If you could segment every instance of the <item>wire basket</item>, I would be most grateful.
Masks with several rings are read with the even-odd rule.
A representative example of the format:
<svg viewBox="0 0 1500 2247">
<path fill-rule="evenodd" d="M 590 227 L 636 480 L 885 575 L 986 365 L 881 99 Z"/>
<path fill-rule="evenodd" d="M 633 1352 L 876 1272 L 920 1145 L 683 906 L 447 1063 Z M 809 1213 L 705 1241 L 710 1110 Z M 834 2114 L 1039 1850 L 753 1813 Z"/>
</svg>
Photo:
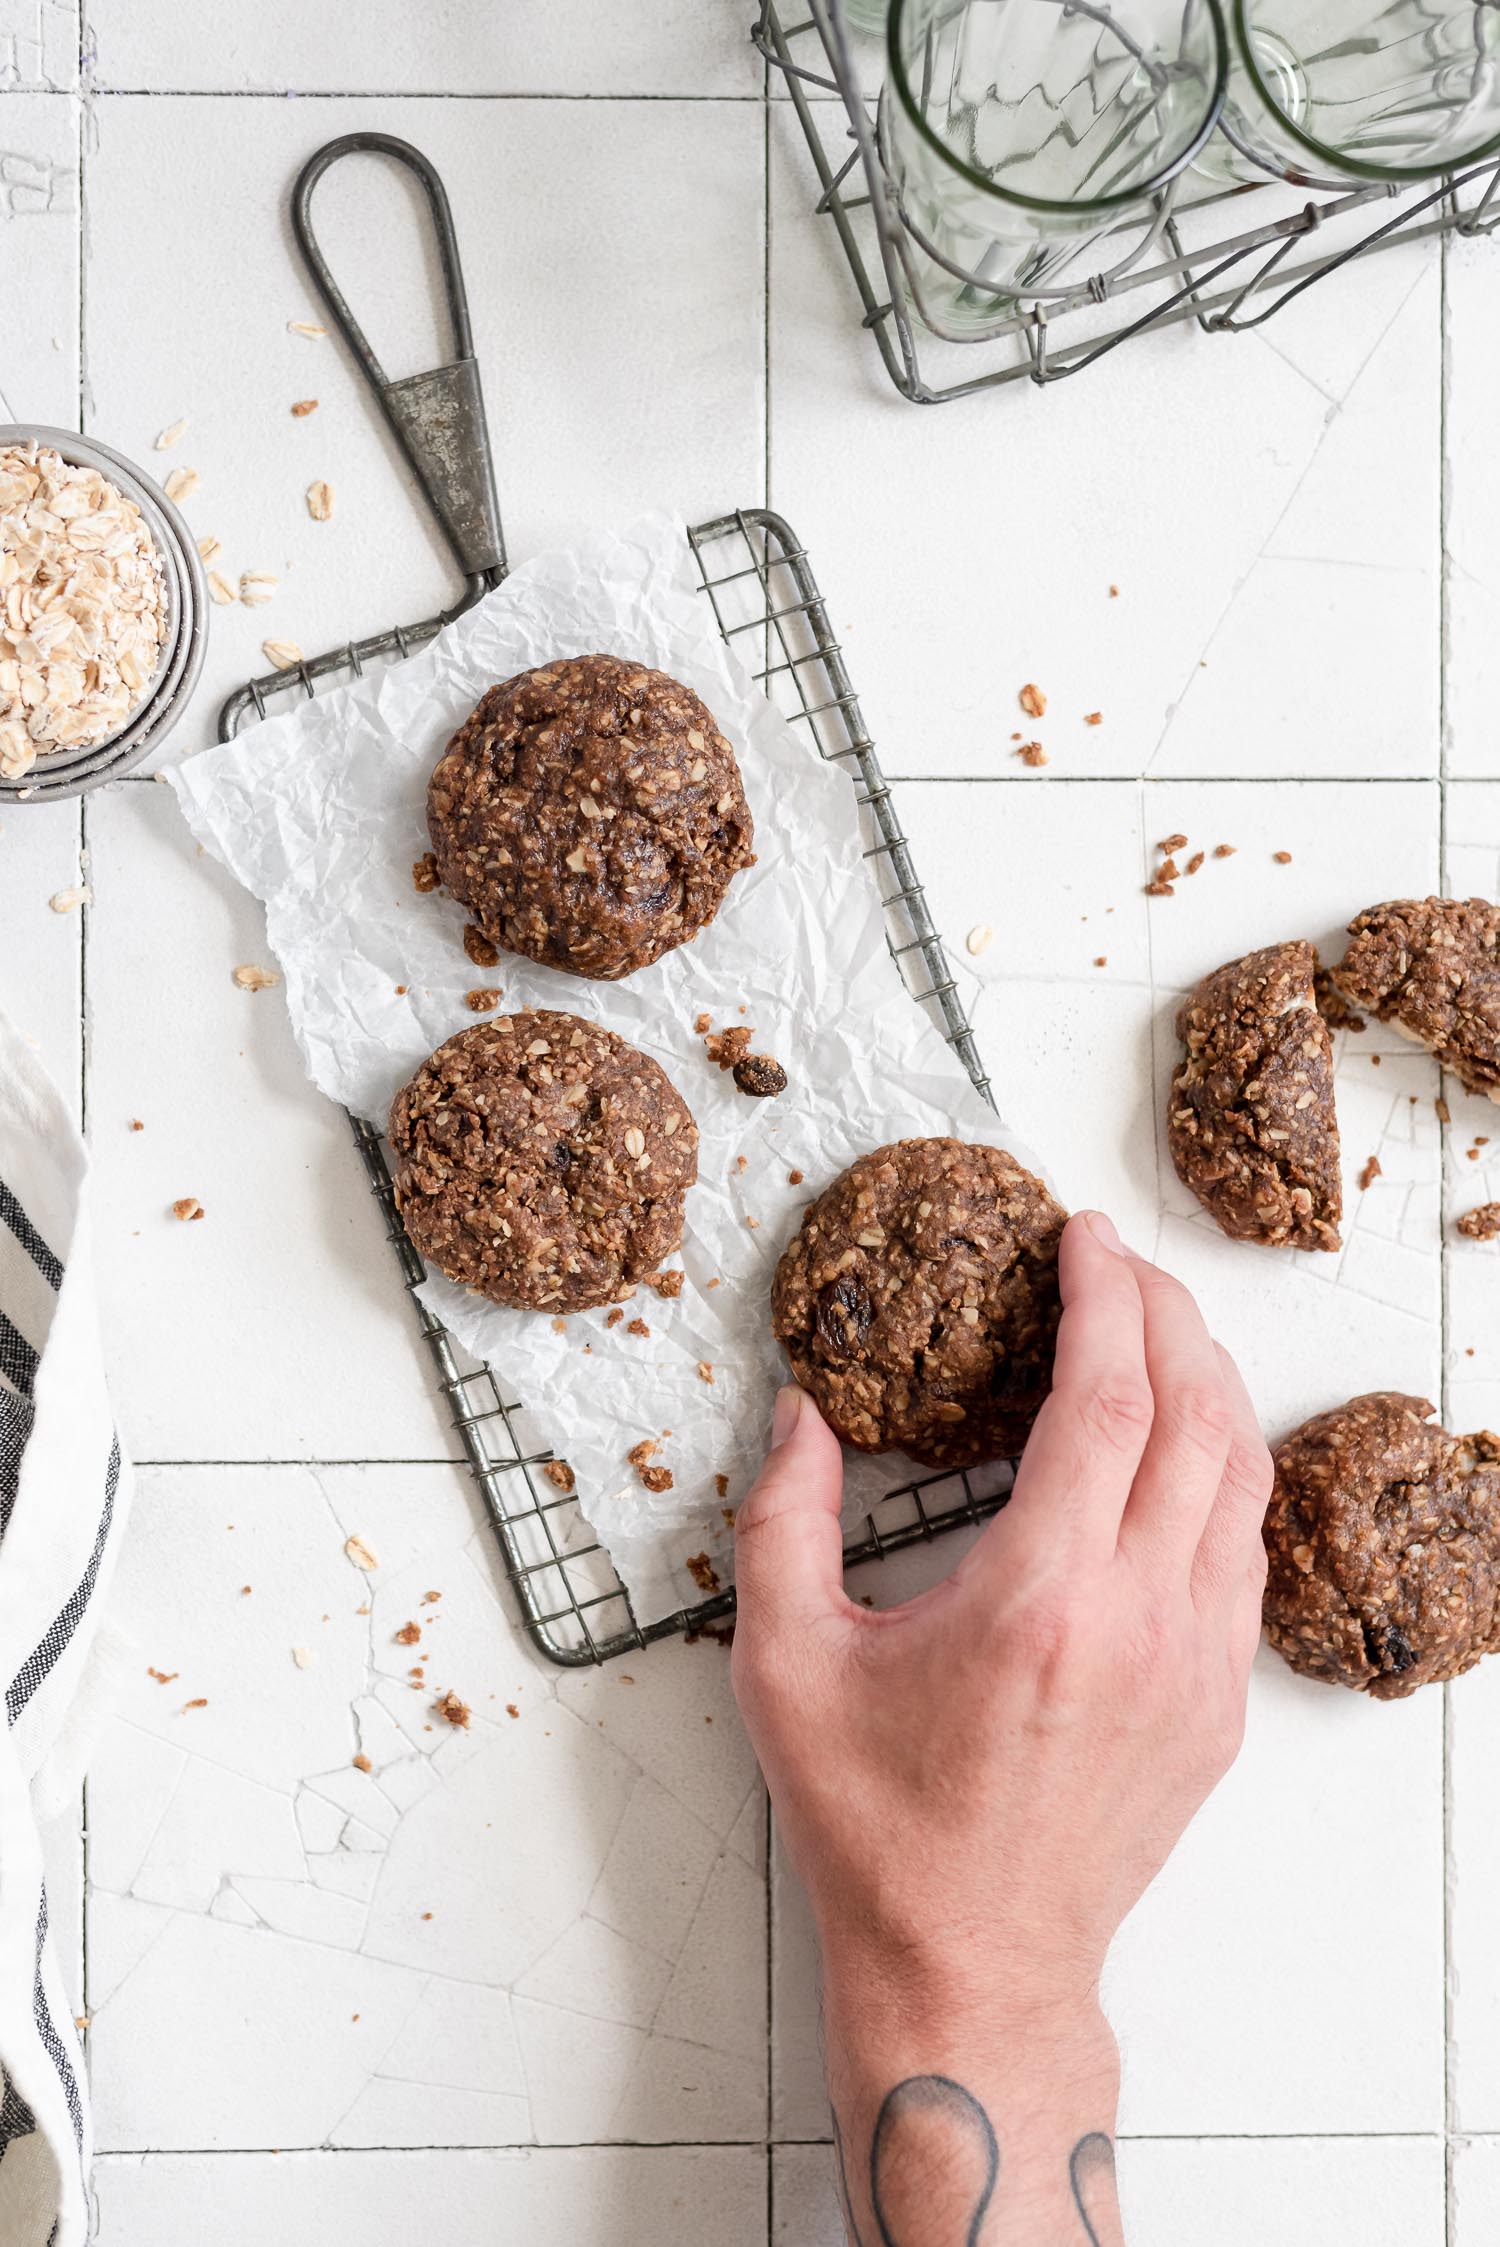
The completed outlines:
<svg viewBox="0 0 1500 2247">
<path fill-rule="evenodd" d="M 1102 266 L 1073 287 L 1025 303 L 984 339 L 941 338 L 913 310 L 921 289 L 875 129 L 875 96 L 862 82 L 839 0 L 792 0 L 798 15 L 785 22 L 775 0 L 764 0 L 751 38 L 784 83 L 811 153 L 819 184 L 815 212 L 832 223 L 855 284 L 864 326 L 874 334 L 885 368 L 899 393 L 915 403 L 935 404 L 1027 378 L 1042 386 L 1081 372 L 1138 335 L 1189 321 L 1211 335 L 1259 327 L 1305 291 L 1362 257 L 1405 242 L 1440 236 L 1488 234 L 1500 223 L 1500 164 L 1490 161 L 1417 189 L 1379 183 L 1309 200 L 1277 183 L 1216 189 L 1185 174 L 1158 198 L 1150 248 L 1138 263 L 1120 265 L 1121 236 L 1106 234 L 1098 247 Z M 1231 208 L 1260 221 L 1227 235 L 1222 230 Z M 1396 209 L 1371 227 L 1372 207 L 1392 203 Z"/>
<path fill-rule="evenodd" d="M 743 510 L 689 531 L 704 596 L 724 639 L 757 658 L 746 665 L 814 753 L 857 773 L 858 816 L 881 886 L 892 965 L 916 1003 L 928 1005 L 982 1096 L 992 1097 L 966 1013 L 806 553 L 782 518 L 764 510 Z M 713 1588 L 692 1607 L 642 1625 L 605 1551 L 586 1520 L 586 1495 L 562 1490 L 544 1472 L 567 1442 L 510 1392 L 499 1367 L 471 1360 L 415 1292 L 427 1274 L 399 1219 L 382 1135 L 366 1121 L 350 1116 L 351 1126 L 465 1458 L 484 1499 L 528 1634 L 543 1655 L 566 1667 L 598 1664 L 667 1636 L 716 1630 L 734 1611 L 733 1591 Z M 892 1487 L 845 1541 L 846 1564 L 879 1558 L 995 1513 L 1010 1488 L 1010 1461 L 980 1469 L 941 1472 Z M 308 665 L 255 680 L 224 704 L 219 733 L 226 739 L 294 693 L 309 695 L 359 676 L 374 662 L 401 660 L 432 638 L 445 619 L 437 618 L 348 645 Z"/>
</svg>

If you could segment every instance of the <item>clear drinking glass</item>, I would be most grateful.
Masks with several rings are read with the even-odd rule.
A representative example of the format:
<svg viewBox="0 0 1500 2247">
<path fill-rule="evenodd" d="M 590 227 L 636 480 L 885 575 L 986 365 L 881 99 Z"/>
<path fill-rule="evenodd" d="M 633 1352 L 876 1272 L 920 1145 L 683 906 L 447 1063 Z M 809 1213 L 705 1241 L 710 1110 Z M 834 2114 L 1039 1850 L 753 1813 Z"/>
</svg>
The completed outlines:
<svg viewBox="0 0 1500 2247">
<path fill-rule="evenodd" d="M 1013 314 L 1017 299 L 1055 293 L 1059 273 L 1103 234 L 1122 229 L 1118 252 L 1104 262 L 1117 270 L 1149 245 L 1159 219 L 1157 197 L 1203 146 L 1216 122 L 1228 75 L 1228 33 L 1215 0 L 891 0 L 888 28 L 888 76 L 881 103 L 881 142 L 908 238 L 901 248 L 917 311 L 938 332 L 962 339 L 990 333 Z"/>
<path fill-rule="evenodd" d="M 1234 61 L 1222 122 L 1226 138 L 1255 171 L 1234 167 L 1239 178 L 1268 172 L 1306 186 L 1430 178 L 1500 151 L 1500 11 L 1493 0 L 1255 0 L 1233 0 Z"/>
</svg>

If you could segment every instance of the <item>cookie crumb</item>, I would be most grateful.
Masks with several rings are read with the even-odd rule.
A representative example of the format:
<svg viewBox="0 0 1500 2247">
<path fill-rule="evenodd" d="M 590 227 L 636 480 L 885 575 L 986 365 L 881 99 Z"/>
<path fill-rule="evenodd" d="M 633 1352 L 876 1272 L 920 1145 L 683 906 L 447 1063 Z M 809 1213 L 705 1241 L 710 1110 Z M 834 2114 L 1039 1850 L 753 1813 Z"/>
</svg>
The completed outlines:
<svg viewBox="0 0 1500 2247">
<path fill-rule="evenodd" d="M 713 1594 L 721 1590 L 721 1582 L 710 1558 L 705 1551 L 686 1558 L 685 1565 L 697 1588 L 706 1594 Z"/>
<path fill-rule="evenodd" d="M 296 400 L 290 407 L 291 415 L 296 418 L 305 418 L 317 410 L 319 401 L 314 398 Z"/>
<path fill-rule="evenodd" d="M 1084 715 L 1084 723 L 1092 727 L 1100 726 L 1103 721 L 1102 712 L 1096 711 Z"/>
<path fill-rule="evenodd" d="M 1156 847 L 1161 856 L 1169 856 L 1178 850 L 1186 847 L 1189 839 L 1185 833 L 1173 832 L 1157 843 Z"/>
<path fill-rule="evenodd" d="M 729 1478 L 727 1473 L 719 1472 L 714 1477 L 716 1492 L 721 1499 L 727 1496 L 729 1487 Z"/>
<path fill-rule="evenodd" d="M 788 1184 L 795 1187 L 803 1183 L 805 1175 L 801 1168 L 791 1168 L 786 1175 Z"/>
<path fill-rule="evenodd" d="M 698 1378 L 707 1385 L 714 1385 L 714 1372 L 712 1363 L 708 1361 L 698 1361 L 696 1369 Z"/>
<path fill-rule="evenodd" d="M 456 1691 L 449 1689 L 433 1704 L 434 1712 L 442 1716 L 454 1729 L 467 1729 L 470 1723 L 471 1708 L 462 1701 Z"/>
<path fill-rule="evenodd" d="M 393 1633 L 394 1643 L 410 1646 L 419 1642 L 422 1634 L 422 1626 L 414 1620 L 410 1620 Z"/>
<path fill-rule="evenodd" d="M 697 1015 L 694 1022 L 694 1032 L 700 1036 L 705 1035 L 712 1029 L 712 1018 L 710 1012 L 704 1011 Z"/>
<path fill-rule="evenodd" d="M 736 1025 L 718 1033 L 709 1032 L 704 1035 L 705 1048 L 708 1058 L 717 1063 L 721 1071 L 731 1072 L 747 1053 L 753 1034 L 751 1027 Z"/>
<path fill-rule="evenodd" d="M 1360 1191 L 1367 1191 L 1377 1178 L 1382 1175 L 1382 1167 L 1377 1157 L 1373 1156 L 1367 1160 L 1358 1173 L 1356 1182 Z"/>
<path fill-rule="evenodd" d="M 1457 1219 L 1458 1231 L 1468 1238 L 1478 1241 L 1488 1241 L 1500 1237 L 1500 1202 L 1490 1202 L 1471 1209 Z"/>
<path fill-rule="evenodd" d="M 202 1205 L 195 1197 L 185 1196 L 174 1201 L 172 1205 L 172 1213 L 177 1220 L 184 1222 L 201 1220 L 205 1213 Z"/>
<path fill-rule="evenodd" d="M 143 1121 L 138 1118 L 130 1119 L 128 1128 L 133 1133 L 137 1133 L 143 1131 L 145 1127 Z"/>
<path fill-rule="evenodd" d="M 1451 1121 L 1451 1112 L 1447 1099 L 1439 1095 L 1434 1101 L 1434 1111 L 1437 1119 L 1441 1125 L 1448 1125 Z"/>
<path fill-rule="evenodd" d="M 469 1009 L 477 1014 L 491 1012 L 498 1006 L 504 995 L 503 988 L 495 987 L 477 987 L 468 991 L 465 996 L 465 1003 Z"/>
<path fill-rule="evenodd" d="M 272 970 L 253 964 L 238 965 L 233 971 L 233 981 L 239 988 L 254 992 L 276 986 L 280 980 L 279 975 Z"/>
<path fill-rule="evenodd" d="M 642 1338 L 649 1338 L 651 1331 L 648 1325 L 644 1319 L 637 1317 L 629 1322 L 626 1330 L 629 1334 Z"/>
<path fill-rule="evenodd" d="M 624 1318 L 624 1312 L 618 1305 L 608 1311 L 605 1321 L 606 1328 L 613 1328 L 622 1322 Z"/>
<path fill-rule="evenodd" d="M 1365 1018 L 1354 1011 L 1337 988 L 1328 970 L 1320 966 L 1314 974 L 1314 999 L 1316 1010 L 1331 1029 L 1345 1029 L 1353 1033 L 1362 1033 L 1366 1027 Z"/>
<path fill-rule="evenodd" d="M 1291 852 L 1283 850 L 1278 850 L 1272 854 L 1273 861 L 1278 864 L 1285 865 L 1293 862 Z"/>
<path fill-rule="evenodd" d="M 1044 715 L 1047 707 L 1047 697 L 1034 683 L 1027 683 L 1021 688 L 1018 699 L 1021 708 L 1026 715 L 1037 720 Z"/>
<path fill-rule="evenodd" d="M 564 1494 L 571 1494 L 576 1487 L 576 1477 L 569 1463 L 563 1459 L 553 1459 L 543 1463 L 542 1472 L 546 1479 Z"/>
<path fill-rule="evenodd" d="M 165 1673 L 153 1667 L 148 1666 L 147 1674 L 158 1683 L 163 1685 L 168 1682 L 172 1682 L 181 1674 L 177 1672 Z"/>
<path fill-rule="evenodd" d="M 498 948 L 488 939 L 477 925 L 470 923 L 465 926 L 462 939 L 464 951 L 474 964 L 483 967 L 492 967 L 498 963 L 499 955 Z"/>
<path fill-rule="evenodd" d="M 511 1719 L 519 1719 L 520 1715 L 519 1707 L 513 1703 L 507 1703 L 505 1706 L 505 1712 Z"/>
<path fill-rule="evenodd" d="M 1214 849 L 1212 854 L 1215 859 L 1225 859 L 1236 854 L 1236 847 L 1225 843 L 1219 843 Z"/>
<path fill-rule="evenodd" d="M 192 1710 L 207 1707 L 209 1703 L 206 1697 L 197 1697 L 190 1700 L 183 1705 L 182 1713 Z"/>
<path fill-rule="evenodd" d="M 759 1098 L 775 1097 L 785 1090 L 788 1082 L 786 1072 L 772 1056 L 747 1055 L 734 1064 L 732 1072 L 733 1081 L 739 1091 L 750 1097 Z"/>
<path fill-rule="evenodd" d="M 1014 753 L 1028 767 L 1037 768 L 1047 765 L 1049 759 L 1041 743 L 1034 740 L 1022 744 Z"/>
<path fill-rule="evenodd" d="M 1145 886 L 1145 894 L 1149 897 L 1168 897 L 1176 895 L 1172 882 L 1158 878 L 1154 879 Z"/>
<path fill-rule="evenodd" d="M 417 892 L 425 894 L 436 890 L 439 885 L 437 862 L 433 853 L 427 852 L 417 859 L 412 865 L 412 882 Z"/>
<path fill-rule="evenodd" d="M 678 1268 L 648 1275 L 644 1284 L 652 1288 L 660 1298 L 666 1300 L 675 1299 L 681 1296 L 685 1280 L 685 1272 Z"/>
<path fill-rule="evenodd" d="M 1201 868 L 1205 861 L 1205 853 L 1200 850 L 1190 857 L 1183 871 L 1186 876 L 1195 875 Z"/>
<path fill-rule="evenodd" d="M 1097 957 L 1092 961 L 1095 968 L 1105 968 L 1108 964 L 1108 959 L 1107 955 L 1102 955 Z"/>
</svg>

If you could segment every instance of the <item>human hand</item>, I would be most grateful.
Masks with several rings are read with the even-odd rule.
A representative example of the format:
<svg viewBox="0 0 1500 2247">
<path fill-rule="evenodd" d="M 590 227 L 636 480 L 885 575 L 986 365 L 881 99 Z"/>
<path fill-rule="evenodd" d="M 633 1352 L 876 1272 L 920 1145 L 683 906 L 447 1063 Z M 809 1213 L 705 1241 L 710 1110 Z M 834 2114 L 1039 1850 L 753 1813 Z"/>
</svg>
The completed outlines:
<svg viewBox="0 0 1500 2247">
<path fill-rule="evenodd" d="M 1072 1218 L 1059 1260 L 1064 1305 L 1052 1391 L 1038 1418 L 1008 1503 L 946 1580 L 902 1607 L 874 1613 L 848 1598 L 842 1583 L 839 1446 L 807 1396 L 783 1390 L 764 1472 L 738 1512 L 734 1684 L 792 1862 L 809 1895 L 822 1949 L 830 2082 L 849 2191 L 851 2237 L 915 2247 L 976 2238 L 990 2196 L 1002 2192 L 1017 2240 L 1107 2243 L 1119 2237 L 1108 2159 L 1117 2065 L 1097 2001 L 1100 1970 L 1115 1931 L 1238 1750 L 1266 1566 L 1260 1532 L 1272 1471 L 1244 1385 L 1179 1282 L 1122 1249 L 1107 1218 Z"/>
</svg>

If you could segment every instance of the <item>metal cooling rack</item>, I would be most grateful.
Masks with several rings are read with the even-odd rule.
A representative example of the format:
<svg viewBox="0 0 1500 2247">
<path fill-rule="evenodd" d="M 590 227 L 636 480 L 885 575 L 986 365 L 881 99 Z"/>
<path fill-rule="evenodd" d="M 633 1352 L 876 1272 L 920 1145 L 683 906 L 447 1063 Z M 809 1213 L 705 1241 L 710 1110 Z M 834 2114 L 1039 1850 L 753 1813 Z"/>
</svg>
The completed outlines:
<svg viewBox="0 0 1500 2247">
<path fill-rule="evenodd" d="M 812 156 L 820 188 L 814 211 L 832 222 L 856 287 L 865 326 L 874 334 L 887 372 L 898 391 L 914 403 L 939 403 L 1027 378 L 1042 386 L 1081 372 L 1139 334 L 1190 321 L 1210 335 L 1259 327 L 1304 291 L 1358 259 L 1403 242 L 1438 236 L 1487 234 L 1500 225 L 1500 166 L 1490 161 L 1420 191 L 1382 183 L 1304 201 L 1274 183 L 1219 190 L 1186 174 L 1159 197 L 1149 248 L 1129 269 L 1094 273 L 1075 286 L 1020 305 L 1014 316 L 985 339 L 946 337 L 913 313 L 921 289 L 875 132 L 873 93 L 863 87 L 839 0 L 792 0 L 796 20 L 785 21 L 774 0 L 763 0 L 751 39 L 784 83 Z M 1264 222 L 1225 237 L 1221 231 L 1228 205 L 1243 210 L 1248 197 Z M 1393 202 L 1395 213 L 1364 232 L 1369 207 Z M 1111 233 L 1101 245 L 1106 262 L 1119 257 L 1123 236 Z M 924 364 L 940 358 L 951 379 L 933 380 Z"/>
<path fill-rule="evenodd" d="M 992 1098 L 971 1028 L 807 555 L 784 520 L 766 510 L 741 510 L 688 531 L 704 595 L 725 640 L 762 658 L 747 667 L 815 753 L 857 773 L 859 814 L 881 886 L 892 962 L 915 1001 L 930 1006 L 981 1095 Z M 733 1590 L 722 1590 L 670 1616 L 641 1624 L 606 1552 L 587 1523 L 579 1494 L 559 1491 L 543 1470 L 567 1445 L 548 1446 L 523 1402 L 511 1396 L 499 1368 L 470 1360 L 415 1292 L 427 1274 L 399 1219 L 382 1136 L 366 1120 L 349 1117 L 418 1326 L 434 1360 L 463 1454 L 484 1499 L 528 1633 L 544 1656 L 569 1667 L 598 1664 L 662 1638 L 703 1632 L 733 1615 Z M 1009 1463 L 982 1470 L 939 1473 L 892 1488 L 845 1541 L 846 1564 L 878 1559 L 996 1512 L 1009 1488 Z M 442 619 L 353 643 L 301 667 L 256 679 L 225 703 L 218 730 L 225 740 L 296 692 L 309 695 L 359 676 L 374 662 L 401 660 L 434 635 Z"/>
</svg>

